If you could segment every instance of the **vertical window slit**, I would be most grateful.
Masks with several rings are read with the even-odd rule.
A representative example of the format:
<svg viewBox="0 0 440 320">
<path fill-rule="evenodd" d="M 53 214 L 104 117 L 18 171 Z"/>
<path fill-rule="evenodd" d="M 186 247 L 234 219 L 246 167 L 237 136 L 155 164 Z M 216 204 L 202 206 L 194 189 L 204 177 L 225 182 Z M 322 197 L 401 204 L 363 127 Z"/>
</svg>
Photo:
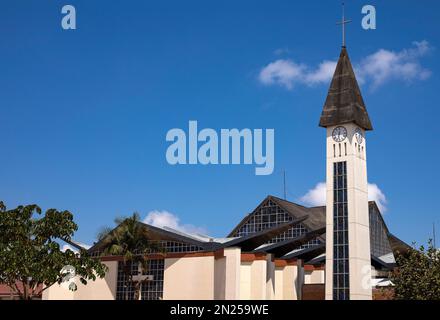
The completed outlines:
<svg viewBox="0 0 440 320">
<path fill-rule="evenodd" d="M 347 192 L 347 163 L 344 161 L 340 162 L 334 163 L 333 170 L 334 187 L 333 212 L 333 222 L 334 220 L 333 236 L 333 300 L 349 300 L 350 289 L 349 276 L 349 254 L 348 231 L 348 215 Z"/>
</svg>

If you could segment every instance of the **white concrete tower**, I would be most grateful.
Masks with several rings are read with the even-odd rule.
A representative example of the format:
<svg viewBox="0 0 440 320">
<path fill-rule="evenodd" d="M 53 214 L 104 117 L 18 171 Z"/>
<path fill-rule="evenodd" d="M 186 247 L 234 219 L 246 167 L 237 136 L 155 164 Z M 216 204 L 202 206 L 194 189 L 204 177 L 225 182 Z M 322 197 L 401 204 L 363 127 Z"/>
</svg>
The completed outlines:
<svg viewBox="0 0 440 320">
<path fill-rule="evenodd" d="M 333 300 L 363 299 L 367 300 L 372 299 L 372 291 L 370 285 L 371 275 L 370 236 L 367 183 L 366 150 L 365 131 L 372 130 L 371 123 L 346 49 L 343 45 L 320 120 L 320 126 L 327 128 L 326 143 L 327 152 L 326 157 L 327 164 L 326 175 L 327 194 L 326 201 L 326 279 L 325 285 L 326 299 Z"/>
</svg>

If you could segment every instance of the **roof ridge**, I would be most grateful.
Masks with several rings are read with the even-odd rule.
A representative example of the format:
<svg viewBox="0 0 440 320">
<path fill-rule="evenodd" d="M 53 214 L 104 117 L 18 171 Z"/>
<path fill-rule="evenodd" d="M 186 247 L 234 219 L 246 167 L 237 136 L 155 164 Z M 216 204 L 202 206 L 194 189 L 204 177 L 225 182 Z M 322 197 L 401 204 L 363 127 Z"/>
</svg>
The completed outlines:
<svg viewBox="0 0 440 320">
<path fill-rule="evenodd" d="M 294 205 L 305 209 L 309 209 L 310 208 L 303 205 L 299 204 L 295 202 L 289 201 L 290 200 L 280 198 L 275 196 L 269 195 L 269 197 L 271 197 L 277 200 L 289 203 L 289 204 L 293 204 Z"/>
</svg>

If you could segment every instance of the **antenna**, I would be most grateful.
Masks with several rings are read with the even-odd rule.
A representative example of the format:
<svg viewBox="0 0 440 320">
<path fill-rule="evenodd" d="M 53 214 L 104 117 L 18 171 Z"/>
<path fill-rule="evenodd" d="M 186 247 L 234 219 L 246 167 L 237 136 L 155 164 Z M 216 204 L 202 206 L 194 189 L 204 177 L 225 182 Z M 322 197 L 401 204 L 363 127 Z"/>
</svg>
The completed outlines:
<svg viewBox="0 0 440 320">
<path fill-rule="evenodd" d="M 346 20 L 345 17 L 345 4 L 346 3 L 342 2 L 342 20 L 339 22 L 337 22 L 337 25 L 342 25 L 342 47 L 345 47 L 345 25 L 353 21 L 351 20 Z"/>
<path fill-rule="evenodd" d="M 435 222 L 433 222 L 433 245 L 435 249 L 436 247 L 436 239 L 435 226 Z"/>
</svg>

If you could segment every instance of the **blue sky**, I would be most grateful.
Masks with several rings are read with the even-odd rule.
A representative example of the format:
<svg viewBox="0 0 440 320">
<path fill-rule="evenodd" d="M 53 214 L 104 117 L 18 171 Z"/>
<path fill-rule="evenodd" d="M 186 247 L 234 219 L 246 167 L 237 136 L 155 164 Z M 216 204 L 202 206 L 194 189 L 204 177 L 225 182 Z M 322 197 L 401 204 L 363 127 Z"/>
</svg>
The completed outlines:
<svg viewBox="0 0 440 320">
<path fill-rule="evenodd" d="M 0 161 L 0 198 L 9 208 L 21 204 L 36 203 L 45 208 L 70 209 L 80 227 L 75 239 L 91 244 L 101 226 L 110 225 L 115 217 L 138 211 L 144 217 L 151 212 L 150 219 L 161 218 L 191 229 L 200 229 L 214 236 L 224 236 L 268 194 L 282 196 L 282 171 L 287 170 L 288 200 L 298 201 L 325 178 L 325 130 L 317 126 L 329 84 L 327 67 L 339 57 L 341 33 L 335 22 L 340 19 L 340 1 L 78 1 L 2 1 L 0 5 L 0 135 L 2 150 Z M 346 1 L 346 15 L 354 21 L 347 27 L 347 45 L 350 57 L 362 81 L 361 88 L 374 128 L 368 135 L 368 177 L 386 197 L 384 217 L 391 231 L 407 242 L 425 242 L 431 234 L 433 220 L 440 226 L 438 206 L 439 186 L 438 100 L 439 76 L 440 3 L 432 1 L 422 6 L 410 1 Z M 275 172 L 268 176 L 255 176 L 254 166 L 170 166 L 165 159 L 167 130 L 175 127 L 187 130 L 188 120 L 197 120 L 200 128 L 275 128 Z M 361 28 L 361 9 L 364 4 L 374 4 L 377 11 L 377 29 L 366 31 Z M 61 6 L 73 4 L 77 11 L 77 30 L 62 30 L 61 25 Z"/>
</svg>

